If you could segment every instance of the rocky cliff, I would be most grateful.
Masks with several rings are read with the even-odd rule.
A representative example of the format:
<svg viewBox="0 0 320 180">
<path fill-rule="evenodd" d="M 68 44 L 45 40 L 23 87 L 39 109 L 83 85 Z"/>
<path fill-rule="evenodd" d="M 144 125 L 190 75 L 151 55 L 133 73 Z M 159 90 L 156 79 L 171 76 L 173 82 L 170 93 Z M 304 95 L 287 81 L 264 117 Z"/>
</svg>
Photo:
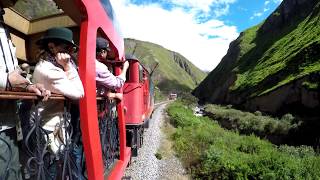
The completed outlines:
<svg viewBox="0 0 320 180">
<path fill-rule="evenodd" d="M 231 43 L 228 52 L 218 65 L 193 92 L 201 101 L 222 104 L 232 104 L 240 108 L 251 111 L 261 111 L 273 114 L 280 115 L 288 113 L 319 118 L 320 100 L 320 10 L 320 0 L 284 0 L 281 4 L 264 22 L 241 33 L 239 37 Z"/>
</svg>

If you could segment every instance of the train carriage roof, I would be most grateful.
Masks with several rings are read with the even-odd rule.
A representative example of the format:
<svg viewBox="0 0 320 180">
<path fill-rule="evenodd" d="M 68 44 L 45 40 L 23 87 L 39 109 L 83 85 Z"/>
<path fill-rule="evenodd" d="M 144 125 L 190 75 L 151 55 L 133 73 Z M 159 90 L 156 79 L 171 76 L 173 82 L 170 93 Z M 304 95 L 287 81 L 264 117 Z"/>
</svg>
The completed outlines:
<svg viewBox="0 0 320 180">
<path fill-rule="evenodd" d="M 51 27 L 63 26 L 64 27 L 70 27 L 77 26 L 80 22 L 80 12 L 75 8 L 71 8 L 71 6 L 74 6 L 73 1 L 68 1 L 68 3 L 62 0 L 30 0 L 26 1 L 20 0 L 13 6 L 5 9 L 4 20 L 6 24 L 20 32 L 26 35 L 42 32 Z M 68 11 L 62 10 L 62 8 Z"/>
<path fill-rule="evenodd" d="M 14 43 L 20 51 L 17 54 L 18 59 L 23 60 L 27 60 L 31 62 L 35 61 L 34 57 L 35 53 L 34 43 L 35 39 L 39 38 L 44 31 L 53 27 L 66 27 L 70 28 L 74 31 L 76 39 L 74 41 L 78 43 L 79 30 L 81 19 L 87 16 L 83 10 L 81 14 L 80 11 L 74 0 L 19 0 L 13 6 L 5 8 L 4 22 L 8 26 Z M 109 18 L 115 30 L 113 34 L 108 33 L 108 37 L 118 53 L 123 53 L 123 41 L 119 25 L 114 15 L 111 4 L 109 0 L 98 0 Z M 1 5 L 6 1 L 16 1 L 14 0 L 0 0 Z M 14 3 L 6 3 L 11 5 Z M 90 3 L 90 0 L 86 1 Z"/>
<path fill-rule="evenodd" d="M 62 3 L 58 0 L 55 1 L 51 0 L 19 0 L 14 4 L 13 0 L 0 0 L 0 4 L 4 7 L 4 13 L 3 18 L 4 22 L 7 26 L 11 35 L 12 40 L 14 44 L 17 48 L 16 54 L 19 61 L 27 61 L 30 63 L 36 63 L 36 57 L 38 48 L 35 44 L 36 40 L 41 37 L 43 32 L 52 27 L 67 27 L 77 31 L 76 28 L 80 22 L 80 17 L 81 16 L 75 13 L 80 13 L 75 10 L 65 12 L 59 7 L 63 7 L 64 9 L 69 8 L 73 1 L 68 1 L 67 5 Z M 70 8 L 73 9 L 78 9 L 76 8 Z M 78 17 L 78 19 L 74 17 Z"/>
</svg>

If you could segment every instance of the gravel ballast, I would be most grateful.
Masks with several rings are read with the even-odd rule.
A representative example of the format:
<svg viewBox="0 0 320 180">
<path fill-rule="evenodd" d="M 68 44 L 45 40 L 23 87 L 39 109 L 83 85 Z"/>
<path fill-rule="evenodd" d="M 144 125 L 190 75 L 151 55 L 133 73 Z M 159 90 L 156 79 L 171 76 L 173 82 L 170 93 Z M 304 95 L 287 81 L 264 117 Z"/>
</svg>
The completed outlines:
<svg viewBox="0 0 320 180">
<path fill-rule="evenodd" d="M 173 155 L 165 158 L 159 158 L 159 155 L 156 157 L 161 144 L 164 140 L 167 141 L 164 133 L 160 130 L 164 123 L 164 114 L 166 104 L 161 104 L 155 110 L 153 114 L 153 118 L 151 119 L 149 128 L 145 130 L 144 135 L 144 143 L 138 152 L 138 157 L 132 157 L 131 164 L 126 170 L 125 175 L 123 179 L 141 180 L 168 179 L 188 179 L 184 169 L 178 158 Z"/>
</svg>

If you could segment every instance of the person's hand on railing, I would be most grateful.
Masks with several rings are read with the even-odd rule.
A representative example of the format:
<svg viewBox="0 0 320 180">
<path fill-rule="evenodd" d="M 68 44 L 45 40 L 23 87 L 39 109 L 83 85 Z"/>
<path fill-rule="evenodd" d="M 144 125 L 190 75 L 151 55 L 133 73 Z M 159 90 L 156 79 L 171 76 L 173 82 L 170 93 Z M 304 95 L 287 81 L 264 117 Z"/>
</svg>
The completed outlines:
<svg viewBox="0 0 320 180">
<path fill-rule="evenodd" d="M 26 91 L 29 92 L 33 92 L 37 94 L 38 96 L 42 96 L 43 97 L 43 101 L 47 101 L 50 96 L 51 96 L 51 92 L 48 90 L 46 90 L 42 84 L 37 83 L 35 84 L 30 84 L 26 86 Z"/>
<path fill-rule="evenodd" d="M 112 100 L 113 99 L 117 99 L 121 101 L 122 101 L 123 97 L 123 94 L 121 93 L 114 93 L 110 91 L 106 91 L 108 92 L 105 92 L 105 96 L 109 99 Z"/>
<path fill-rule="evenodd" d="M 43 97 L 43 101 L 46 101 L 51 96 L 51 92 L 48 90 L 46 90 L 42 84 L 32 84 L 31 82 L 21 75 L 21 71 L 20 69 L 16 69 L 8 74 L 7 89 L 9 91 L 23 91 L 32 92 L 39 96 Z"/>
</svg>

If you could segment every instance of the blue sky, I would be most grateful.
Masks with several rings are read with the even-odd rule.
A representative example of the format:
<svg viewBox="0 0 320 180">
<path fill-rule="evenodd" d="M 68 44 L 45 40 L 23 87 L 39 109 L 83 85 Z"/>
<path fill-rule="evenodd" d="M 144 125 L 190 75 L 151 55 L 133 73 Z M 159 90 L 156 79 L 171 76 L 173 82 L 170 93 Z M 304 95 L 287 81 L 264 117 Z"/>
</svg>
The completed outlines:
<svg viewBox="0 0 320 180">
<path fill-rule="evenodd" d="M 117 15 L 124 37 L 147 41 L 161 45 L 166 48 L 180 53 L 201 69 L 207 71 L 211 71 L 217 66 L 221 59 L 227 52 L 230 42 L 238 37 L 240 32 L 263 21 L 267 17 L 275 10 L 282 0 L 110 0 L 113 6 Z"/>
<path fill-rule="evenodd" d="M 277 8 L 281 1 L 277 0 L 273 1 L 274 0 L 239 0 L 234 3 L 235 4 L 230 5 L 229 12 L 229 13 L 218 18 L 223 21 L 228 25 L 233 25 L 237 27 L 238 32 L 244 31 L 244 30 L 261 22 L 265 19 Z"/>
</svg>

